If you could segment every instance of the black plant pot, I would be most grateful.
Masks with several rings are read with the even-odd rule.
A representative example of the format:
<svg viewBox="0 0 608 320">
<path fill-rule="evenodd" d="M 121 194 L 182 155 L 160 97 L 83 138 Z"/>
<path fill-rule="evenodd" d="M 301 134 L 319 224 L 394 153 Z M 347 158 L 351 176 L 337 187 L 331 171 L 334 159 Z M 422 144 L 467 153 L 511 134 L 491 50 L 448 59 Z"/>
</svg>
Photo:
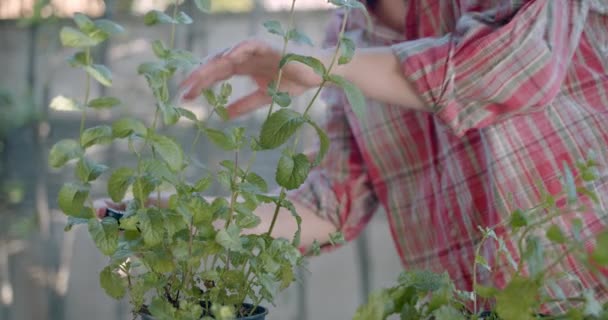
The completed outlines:
<svg viewBox="0 0 608 320">
<path fill-rule="evenodd" d="M 255 310 L 251 316 L 241 317 L 235 319 L 239 320 L 265 320 L 269 310 L 261 306 L 257 306 Z M 140 314 L 140 319 L 143 320 L 157 320 L 152 316 L 147 314 L 141 313 Z M 244 303 L 243 305 L 247 310 L 251 310 L 254 306 L 253 305 L 248 303 Z"/>
</svg>

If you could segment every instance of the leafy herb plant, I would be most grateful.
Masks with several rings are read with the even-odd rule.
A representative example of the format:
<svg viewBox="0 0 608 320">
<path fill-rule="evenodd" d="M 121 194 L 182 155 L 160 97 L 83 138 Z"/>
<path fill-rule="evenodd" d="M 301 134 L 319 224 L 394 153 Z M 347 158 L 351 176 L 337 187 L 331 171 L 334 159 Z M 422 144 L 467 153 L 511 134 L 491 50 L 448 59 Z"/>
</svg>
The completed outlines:
<svg viewBox="0 0 608 320">
<path fill-rule="evenodd" d="M 51 102 L 56 108 L 82 110 L 79 138 L 60 140 L 51 150 L 49 160 L 51 166 L 57 169 L 73 162 L 75 181 L 64 184 L 59 192 L 58 205 L 68 217 L 66 231 L 79 224 L 87 225 L 91 237 L 100 252 L 109 258 L 99 276 L 100 284 L 109 296 L 120 300 L 127 295 L 135 314 L 147 314 L 159 320 L 235 319 L 255 314 L 263 302 L 272 303 L 277 293 L 295 281 L 295 269 L 304 261 L 299 249 L 300 229 L 289 239 L 272 237 L 280 207 L 287 208 L 300 226 L 300 217 L 286 196 L 287 191 L 300 187 L 313 167 L 319 165 L 329 148 L 329 140 L 323 129 L 310 118 L 308 113 L 321 89 L 329 83 L 342 87 L 357 113 L 363 114 L 362 95 L 350 82 L 330 72 L 335 65 L 347 63 L 353 55 L 352 41 L 342 36 L 329 67 L 314 58 L 286 52 L 289 41 L 311 43 L 310 39 L 290 25 L 284 26 L 275 20 L 264 23 L 268 31 L 283 38 L 283 56 L 279 70 L 288 63 L 302 63 L 311 67 L 323 80 L 304 112 L 300 113 L 290 108 L 291 96 L 280 90 L 281 70 L 267 91 L 273 100 L 260 132 L 247 132 L 242 126 L 225 129 L 214 128 L 191 112 L 175 105 L 170 92 L 170 81 L 177 72 L 190 70 L 197 62 L 191 53 L 174 47 L 176 27 L 191 24 L 193 19 L 180 10 L 177 2 L 170 13 L 151 11 L 142 18 L 146 25 L 167 24 L 172 29 L 169 42 L 153 41 L 152 47 L 157 60 L 141 64 L 136 71 L 147 80 L 150 90 L 156 101 L 152 124 L 132 117 L 120 118 L 111 124 L 87 127 L 87 110 L 112 108 L 122 103 L 115 97 L 90 97 L 91 82 L 96 81 L 105 86 L 112 86 L 112 71 L 92 60 L 92 49 L 113 35 L 123 32 L 123 28 L 110 20 L 93 20 L 82 14 L 74 15 L 75 27 L 65 26 L 60 34 L 62 44 L 77 51 L 68 59 L 70 66 L 82 69 L 86 73 L 84 99 L 80 100 L 59 96 Z M 191 180 L 184 172 L 196 164 L 176 140 L 160 131 L 158 125 L 173 126 L 182 118 L 192 122 L 196 135 L 190 149 L 191 154 L 202 137 L 234 155 L 220 162 L 220 171 L 203 173 Z M 137 165 L 111 168 L 92 159 L 88 151 L 92 146 L 114 143 L 118 140 L 127 144 Z M 108 175 L 107 194 L 115 202 L 125 204 L 124 215 L 118 220 L 112 217 L 96 218 L 90 193 L 92 185 L 102 175 Z M 257 153 L 269 150 L 281 150 L 274 179 L 281 188 L 277 195 L 269 195 L 266 181 L 250 169 Z M 206 90 L 200 94 L 212 108 L 210 115 L 227 120 L 226 106 L 232 91 L 230 84 L 225 83 L 215 90 Z M 298 150 L 298 131 L 308 124 L 318 133 L 320 150 L 313 162 Z M 277 206 L 270 226 L 266 233 L 256 234 L 245 232 L 261 224 L 255 209 L 262 203 L 271 203 Z M 201 195 L 215 182 L 229 192 L 229 197 L 210 199 Z M 365 10 L 357 0 L 331 0 L 334 4 L 349 10 Z M 160 206 L 161 188 L 171 193 L 167 206 Z M 196 7 L 208 12 L 210 1 L 195 0 Z M 251 159 L 241 159 L 246 147 L 252 150 Z M 292 17 L 296 0 L 291 5 Z M 129 190 L 132 198 L 126 199 Z"/>
<path fill-rule="evenodd" d="M 585 269 L 605 284 L 608 279 L 598 269 L 608 266 L 608 229 L 601 232 L 595 239 L 584 236 L 582 215 L 590 210 L 602 210 L 598 196 L 594 191 L 593 184 L 598 178 L 598 168 L 592 154 L 588 159 L 576 163 L 576 173 L 565 163 L 562 171 L 563 191 L 558 194 L 551 194 L 539 187 L 542 192 L 541 202 L 532 208 L 514 210 L 507 221 L 490 228 L 479 228 L 482 238 L 477 248 L 475 261 L 470 261 L 474 276 L 472 293 L 457 290 L 447 274 L 440 275 L 425 271 L 406 271 L 400 277 L 397 286 L 373 292 L 366 304 L 360 307 L 355 316 L 354 320 L 381 320 L 398 313 L 402 319 L 420 320 L 425 319 L 447 320 L 472 319 L 494 319 L 511 320 L 534 319 L 608 319 L 608 305 L 602 306 L 596 299 L 592 288 L 586 288 L 576 275 L 553 271 L 569 255 L 574 256 Z M 508 280 L 503 288 L 481 285 L 477 279 L 478 270 L 483 269 L 490 274 L 495 271 L 492 266 L 509 265 Z M 508 248 L 504 239 L 498 235 L 497 228 L 508 228 L 518 244 L 514 255 Z M 495 244 L 495 259 L 491 262 L 479 253 L 488 240 Z M 579 289 L 574 296 L 568 295 L 557 285 L 567 279 Z M 542 314 L 549 304 L 559 304 L 559 308 L 547 308 L 565 310 L 559 314 Z M 564 229 L 556 222 L 559 217 L 569 217 L 571 222 L 569 230 Z M 595 243 L 595 248 L 591 251 L 585 249 L 585 243 L 591 240 Z M 548 244 L 559 250 L 545 250 Z"/>
</svg>

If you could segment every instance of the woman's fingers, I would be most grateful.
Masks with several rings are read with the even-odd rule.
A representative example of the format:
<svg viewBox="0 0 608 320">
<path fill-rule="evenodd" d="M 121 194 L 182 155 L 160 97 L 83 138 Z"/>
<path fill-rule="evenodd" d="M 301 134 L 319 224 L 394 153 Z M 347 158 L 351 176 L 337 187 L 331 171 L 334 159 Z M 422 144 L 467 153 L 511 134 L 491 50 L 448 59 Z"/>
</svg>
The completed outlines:
<svg viewBox="0 0 608 320">
<path fill-rule="evenodd" d="M 111 208 L 117 210 L 125 210 L 127 206 L 123 203 L 115 203 L 110 200 L 102 199 L 98 200 L 96 200 L 93 205 L 96 215 L 99 219 L 103 219 L 106 215 L 106 210 L 107 208 Z"/>
<path fill-rule="evenodd" d="M 219 57 L 209 61 L 207 64 L 201 66 L 191 73 L 189 77 L 180 85 L 180 88 L 186 90 L 183 97 L 186 100 L 192 100 L 198 97 L 202 91 L 218 82 L 229 78 L 234 75 L 235 68 L 230 60 L 223 57 Z"/>
<path fill-rule="evenodd" d="M 227 107 L 228 113 L 231 118 L 235 118 L 255 110 L 264 106 L 268 104 L 272 101 L 271 97 L 265 92 L 261 90 L 257 91 L 239 99 Z"/>
<path fill-rule="evenodd" d="M 207 89 L 217 83 L 236 75 L 246 75 L 253 76 L 254 73 L 267 73 L 267 68 L 268 60 L 277 59 L 281 58 L 277 52 L 273 51 L 272 47 L 260 41 L 252 40 L 248 40 L 240 43 L 233 48 L 215 56 L 195 70 L 180 84 L 180 88 L 185 91 L 183 98 L 186 100 L 191 100 L 197 98 L 203 89 Z M 278 59 L 276 63 L 278 67 Z"/>
</svg>

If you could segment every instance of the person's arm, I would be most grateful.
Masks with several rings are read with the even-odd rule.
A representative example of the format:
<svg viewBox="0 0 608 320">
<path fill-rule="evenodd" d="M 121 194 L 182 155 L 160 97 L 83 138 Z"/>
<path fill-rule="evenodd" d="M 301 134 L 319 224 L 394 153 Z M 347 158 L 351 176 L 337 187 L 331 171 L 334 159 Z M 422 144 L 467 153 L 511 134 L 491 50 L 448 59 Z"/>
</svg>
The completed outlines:
<svg viewBox="0 0 608 320">
<path fill-rule="evenodd" d="M 588 15 L 593 14 L 591 10 L 601 10 L 584 2 L 561 0 L 538 0 L 521 2 L 501 0 L 493 10 L 480 13 L 465 14 L 458 21 L 454 32 L 439 38 L 424 38 L 394 45 L 393 49 L 401 61 L 402 71 L 424 102 L 448 128 L 458 135 L 463 135 L 467 130 L 483 128 L 525 113 L 544 110 L 563 89 L 563 85 L 571 65 L 573 56 L 578 46 Z"/>
<path fill-rule="evenodd" d="M 376 48 L 367 48 L 357 49 L 353 58 L 348 64 L 342 65 L 335 65 L 332 73 L 344 77 L 360 89 L 365 96 L 373 100 L 389 104 L 400 105 L 413 110 L 422 111 L 432 111 L 419 96 L 415 89 L 403 74 L 401 62 L 395 54 L 391 47 L 378 47 Z M 325 65 L 329 67 L 333 52 L 326 51 L 321 58 Z"/>
</svg>

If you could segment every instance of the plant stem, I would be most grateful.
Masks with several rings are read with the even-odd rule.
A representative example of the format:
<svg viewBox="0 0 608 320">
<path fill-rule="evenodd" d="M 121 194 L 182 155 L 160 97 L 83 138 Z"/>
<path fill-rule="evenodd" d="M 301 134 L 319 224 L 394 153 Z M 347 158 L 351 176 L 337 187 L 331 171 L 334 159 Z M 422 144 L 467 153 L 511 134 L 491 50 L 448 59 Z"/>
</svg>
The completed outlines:
<svg viewBox="0 0 608 320">
<path fill-rule="evenodd" d="M 280 204 L 285 197 L 286 196 L 285 192 L 285 188 L 282 188 L 280 192 L 280 195 L 276 206 L 275 209 L 271 223 L 271 224 L 267 233 L 268 236 L 271 236 L 271 234 L 274 228 L 278 215 L 280 207 L 281 207 Z"/>
<path fill-rule="evenodd" d="M 268 236 L 270 236 L 274 228 L 278 215 L 280 207 L 280 202 L 285 198 L 286 194 L 286 190 L 283 186 L 280 191 L 280 197 L 274 212 L 271 224 L 267 233 Z M 303 115 L 306 116 L 314 103 L 318 97 L 320 93 L 327 81 L 325 80 L 326 76 L 324 76 L 322 81 L 315 93 L 315 94 L 308 104 Z M 337 58 L 340 48 L 340 43 L 338 43 L 330 64 L 326 71 L 329 75 L 337 60 Z M 348 16 L 349 11 L 347 11 L 345 15 L 342 23 L 340 32 L 339 36 L 342 37 L 345 31 L 346 23 Z M 299 133 L 294 141 L 293 149 L 295 153 L 299 140 Z M 281 69 L 280 71 L 279 76 L 281 73 Z"/>
<path fill-rule="evenodd" d="M 290 23 L 288 27 L 288 33 L 285 34 L 283 38 L 283 46 L 281 54 L 281 57 L 284 57 L 286 55 L 288 43 L 289 41 L 288 35 L 289 31 L 293 28 L 294 23 L 294 19 L 295 5 L 296 0 L 292 0 L 290 11 Z M 282 77 L 283 74 L 282 67 L 278 72 L 276 84 L 276 90 L 278 91 L 279 90 Z M 267 115 L 266 119 L 268 119 L 272 113 L 275 102 L 274 99 L 271 102 Z"/>
<path fill-rule="evenodd" d="M 173 22 L 171 30 L 170 43 L 170 48 L 174 49 L 175 36 L 176 28 L 176 24 L 174 23 Z M 177 16 L 178 8 L 178 1 L 180 0 L 176 0 L 174 5 L 173 12 L 173 17 L 174 22 Z"/>
<path fill-rule="evenodd" d="M 231 181 L 231 198 L 229 212 L 228 220 L 226 221 L 225 228 L 228 228 L 232 220 L 232 218 L 234 214 L 234 206 L 236 202 L 238 195 L 238 191 L 235 190 L 238 176 L 238 154 L 239 156 L 238 149 L 235 153 L 235 156 L 233 172 L 233 177 Z"/>
<path fill-rule="evenodd" d="M 84 132 L 86 119 L 86 110 L 89 100 L 91 83 L 91 77 L 89 73 L 87 71 L 86 76 L 85 89 L 84 104 L 81 116 L 80 129 L 80 143 L 82 146 L 82 137 Z M 90 48 L 87 48 L 85 52 L 86 58 L 86 63 L 89 64 L 91 59 L 91 53 Z"/>
</svg>

